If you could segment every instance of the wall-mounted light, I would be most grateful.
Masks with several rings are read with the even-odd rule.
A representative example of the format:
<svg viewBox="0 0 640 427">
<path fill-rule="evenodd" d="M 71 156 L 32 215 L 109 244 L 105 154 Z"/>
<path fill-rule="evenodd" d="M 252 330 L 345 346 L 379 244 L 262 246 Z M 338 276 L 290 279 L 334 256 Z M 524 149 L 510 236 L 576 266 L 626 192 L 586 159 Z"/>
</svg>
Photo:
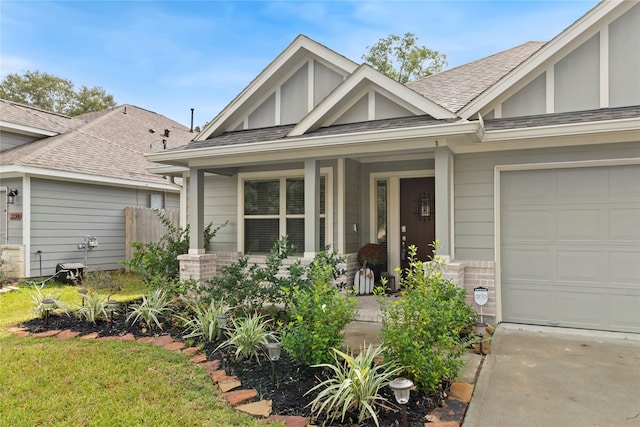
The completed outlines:
<svg viewBox="0 0 640 427">
<path fill-rule="evenodd" d="M 432 201 L 430 193 L 421 193 L 416 200 L 416 205 L 417 205 L 415 214 L 419 219 L 423 221 L 430 220 L 432 216 Z"/>
<path fill-rule="evenodd" d="M 15 189 L 11 189 L 7 194 L 7 204 L 15 204 L 16 198 L 18 196 L 19 192 L 19 190 Z"/>
</svg>

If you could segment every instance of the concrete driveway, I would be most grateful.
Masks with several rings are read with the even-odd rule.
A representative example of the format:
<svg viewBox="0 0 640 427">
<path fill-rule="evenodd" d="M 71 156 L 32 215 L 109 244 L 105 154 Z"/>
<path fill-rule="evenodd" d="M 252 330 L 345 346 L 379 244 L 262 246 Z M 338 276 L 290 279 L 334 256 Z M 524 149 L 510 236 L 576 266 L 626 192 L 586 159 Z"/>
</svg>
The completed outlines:
<svg viewBox="0 0 640 427">
<path fill-rule="evenodd" d="M 473 396 L 462 427 L 485 427 L 568 426 L 572 427 L 593 426 L 640 426 L 640 335 L 571 330 L 556 328 L 536 328 L 519 325 L 499 325 L 491 343 L 492 354 L 487 356 L 481 369 Z"/>
</svg>

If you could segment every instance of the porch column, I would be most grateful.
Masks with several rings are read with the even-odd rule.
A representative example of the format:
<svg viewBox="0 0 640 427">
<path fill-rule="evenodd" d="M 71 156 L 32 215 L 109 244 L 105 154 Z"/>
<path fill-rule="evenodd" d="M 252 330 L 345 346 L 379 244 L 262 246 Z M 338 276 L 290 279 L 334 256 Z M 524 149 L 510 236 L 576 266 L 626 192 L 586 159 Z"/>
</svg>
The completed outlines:
<svg viewBox="0 0 640 427">
<path fill-rule="evenodd" d="M 440 241 L 441 246 L 438 252 L 441 256 L 453 257 L 451 244 L 452 240 L 451 231 L 452 218 L 453 212 L 452 208 L 453 188 L 453 154 L 448 147 L 442 147 L 435 150 L 435 181 L 436 239 Z"/>
<path fill-rule="evenodd" d="M 205 254 L 204 241 L 204 171 L 196 168 L 190 168 L 189 181 L 189 210 L 188 214 L 190 227 L 190 233 L 189 254 Z"/>
<path fill-rule="evenodd" d="M 304 167 L 304 191 L 305 235 L 305 239 L 304 258 L 314 258 L 319 248 L 320 224 L 319 220 L 320 214 L 320 171 L 318 162 L 314 160 L 306 160 Z"/>
</svg>

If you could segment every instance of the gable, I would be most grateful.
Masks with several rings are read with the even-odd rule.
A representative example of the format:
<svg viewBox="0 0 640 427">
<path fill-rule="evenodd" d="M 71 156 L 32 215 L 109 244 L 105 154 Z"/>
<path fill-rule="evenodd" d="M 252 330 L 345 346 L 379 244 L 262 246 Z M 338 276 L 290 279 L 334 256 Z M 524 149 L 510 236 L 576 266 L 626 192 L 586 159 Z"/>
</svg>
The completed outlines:
<svg viewBox="0 0 640 427">
<path fill-rule="evenodd" d="M 640 103 L 640 6 L 637 2 L 612 2 L 602 2 L 570 27 L 551 41 L 503 79 L 460 111 L 462 117 L 469 118 L 479 112 L 486 117 L 514 117 L 526 115 L 557 113 L 636 105 Z"/>
<path fill-rule="evenodd" d="M 302 35 L 299 36 L 240 93 L 201 133 L 196 139 L 211 138 L 228 131 L 255 129 L 297 123 L 339 85 L 357 67 L 355 63 Z"/>
</svg>

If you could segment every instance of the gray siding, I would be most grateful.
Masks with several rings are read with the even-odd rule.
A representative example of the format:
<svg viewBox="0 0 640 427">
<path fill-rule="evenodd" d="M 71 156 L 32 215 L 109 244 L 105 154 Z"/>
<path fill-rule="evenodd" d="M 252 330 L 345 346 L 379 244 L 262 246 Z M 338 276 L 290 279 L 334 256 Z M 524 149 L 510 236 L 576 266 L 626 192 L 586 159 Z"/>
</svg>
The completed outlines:
<svg viewBox="0 0 640 427">
<path fill-rule="evenodd" d="M 14 179 L 3 179 L 0 186 L 7 188 L 7 191 L 14 189 L 18 190 L 19 194 L 14 205 L 6 205 L 8 212 L 2 212 L 2 222 L 0 225 L 3 229 L 0 233 L 1 237 L 0 244 L 4 244 L 6 239 L 6 243 L 11 244 L 22 244 L 23 228 L 23 220 L 9 220 L 9 214 L 23 212 L 23 207 L 24 193 L 21 179 L 16 178 Z M 5 196 L 4 203 L 6 203 L 6 193 L 1 193 Z"/>
<path fill-rule="evenodd" d="M 579 111 L 598 108 L 600 104 L 600 61 L 600 38 L 598 33 L 564 58 L 555 64 L 554 68 L 555 76 L 555 112 Z"/>
<path fill-rule="evenodd" d="M 37 137 L 0 131 L 0 152 L 19 146 L 23 145 L 36 140 L 40 138 Z"/>
<path fill-rule="evenodd" d="M 41 251 L 42 263 L 42 275 L 47 276 L 53 274 L 58 262 L 78 262 L 85 263 L 85 255 L 83 250 L 78 249 L 78 244 L 83 243 L 85 235 L 95 236 L 99 243 L 98 247 L 87 251 L 86 263 L 90 269 L 112 270 L 122 268 L 119 262 L 125 258 L 125 226 L 124 209 L 129 206 L 140 207 L 149 207 L 152 191 L 140 189 L 93 185 L 40 179 L 31 179 L 31 259 L 29 276 L 40 276 L 40 260 L 37 251 Z M 164 197 L 165 205 L 175 205 L 178 195 L 166 193 Z"/>
<path fill-rule="evenodd" d="M 459 260 L 494 260 L 494 169 L 496 165 L 524 164 L 533 163 L 583 161 L 592 160 L 640 157 L 640 143 L 631 143 L 585 147 L 567 147 L 554 150 L 527 150 L 457 155 L 454 160 L 455 187 L 455 258 Z"/>
<path fill-rule="evenodd" d="M 219 231 L 210 244 L 207 249 L 214 251 L 237 251 L 237 232 L 238 228 L 237 219 L 238 175 L 228 177 L 217 175 L 206 176 L 205 185 L 204 220 L 205 224 L 213 223 L 214 227 L 229 221 L 229 223 Z"/>
<path fill-rule="evenodd" d="M 634 105 L 640 104 L 640 4 L 637 4 L 624 15 L 610 24 L 610 35 L 609 42 L 610 46 L 609 63 L 610 107 Z"/>
</svg>

